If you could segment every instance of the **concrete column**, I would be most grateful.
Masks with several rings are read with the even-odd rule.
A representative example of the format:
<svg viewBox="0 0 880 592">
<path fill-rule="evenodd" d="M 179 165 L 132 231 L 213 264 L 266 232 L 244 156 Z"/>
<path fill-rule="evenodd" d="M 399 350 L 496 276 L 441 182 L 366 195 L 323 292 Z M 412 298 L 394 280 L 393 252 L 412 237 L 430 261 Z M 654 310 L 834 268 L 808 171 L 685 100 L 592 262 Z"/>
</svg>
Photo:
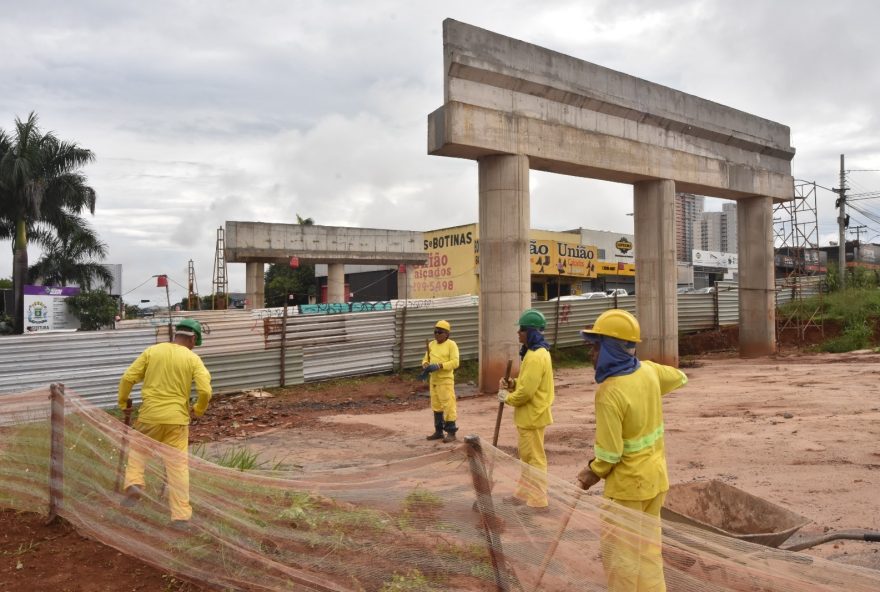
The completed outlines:
<svg viewBox="0 0 880 592">
<path fill-rule="evenodd" d="M 775 301 L 772 202 L 772 198 L 764 196 L 737 200 L 737 226 L 739 294 L 739 348 L 741 357 L 754 357 L 772 354 L 776 352 L 775 318 Z"/>
<path fill-rule="evenodd" d="M 344 264 L 340 263 L 332 263 L 328 265 L 328 278 L 327 299 L 329 303 L 341 303 L 345 302 L 345 297 Z"/>
<path fill-rule="evenodd" d="M 246 265 L 246 296 L 247 302 L 246 309 L 265 308 L 265 284 L 264 263 L 260 262 L 248 262 Z"/>
<path fill-rule="evenodd" d="M 397 299 L 402 300 L 411 299 L 413 294 L 413 276 L 414 270 L 413 265 L 405 265 L 405 273 L 401 273 L 399 269 L 397 276 Z"/>
<path fill-rule="evenodd" d="M 635 280 L 637 317 L 640 324 L 642 341 L 637 348 L 637 354 L 641 358 L 677 367 L 678 359 L 677 270 L 675 252 L 675 183 L 671 179 L 636 183 L 634 189 L 635 260 L 636 272 Z"/>
<path fill-rule="evenodd" d="M 517 322 L 522 312 L 530 306 L 529 230 L 530 226 L 529 185 L 529 159 L 522 155 L 499 155 L 479 159 L 479 250 L 480 264 L 479 333 L 479 353 L 480 367 L 479 388 L 481 392 L 496 393 L 498 380 L 503 376 L 508 359 L 513 360 L 514 376 L 519 365 L 517 330 Z"/>
</svg>

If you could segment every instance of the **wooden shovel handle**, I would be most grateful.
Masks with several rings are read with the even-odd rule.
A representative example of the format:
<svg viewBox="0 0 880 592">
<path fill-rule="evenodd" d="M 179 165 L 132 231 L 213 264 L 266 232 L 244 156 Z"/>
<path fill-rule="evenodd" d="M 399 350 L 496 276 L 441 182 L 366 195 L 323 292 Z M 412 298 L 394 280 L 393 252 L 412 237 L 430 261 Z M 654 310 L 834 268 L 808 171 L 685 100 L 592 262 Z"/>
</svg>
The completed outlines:
<svg viewBox="0 0 880 592">
<path fill-rule="evenodd" d="M 493 447 L 497 446 L 499 436 L 501 421 L 505 404 L 503 402 L 499 402 L 499 406 L 497 414 L 495 428 L 492 443 Z M 510 358 L 507 363 L 505 374 L 505 381 L 509 380 L 512 367 L 512 361 Z"/>
</svg>

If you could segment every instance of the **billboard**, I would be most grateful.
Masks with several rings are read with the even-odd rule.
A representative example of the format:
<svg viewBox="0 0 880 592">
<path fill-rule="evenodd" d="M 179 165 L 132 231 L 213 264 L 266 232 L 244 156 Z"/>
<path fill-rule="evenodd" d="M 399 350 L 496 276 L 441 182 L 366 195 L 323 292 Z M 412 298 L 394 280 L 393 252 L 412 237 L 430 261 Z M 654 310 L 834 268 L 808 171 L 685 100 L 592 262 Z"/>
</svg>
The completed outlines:
<svg viewBox="0 0 880 592">
<path fill-rule="evenodd" d="M 66 299 L 81 292 L 79 288 L 71 287 L 62 287 L 25 285 L 23 298 L 24 312 L 24 333 L 64 330 L 74 330 L 79 328 L 79 320 L 69 312 Z"/>
<path fill-rule="evenodd" d="M 734 253 L 717 252 L 713 251 L 692 250 L 693 260 L 693 265 L 700 267 L 709 267 L 731 269 L 738 269 L 738 255 Z"/>
</svg>

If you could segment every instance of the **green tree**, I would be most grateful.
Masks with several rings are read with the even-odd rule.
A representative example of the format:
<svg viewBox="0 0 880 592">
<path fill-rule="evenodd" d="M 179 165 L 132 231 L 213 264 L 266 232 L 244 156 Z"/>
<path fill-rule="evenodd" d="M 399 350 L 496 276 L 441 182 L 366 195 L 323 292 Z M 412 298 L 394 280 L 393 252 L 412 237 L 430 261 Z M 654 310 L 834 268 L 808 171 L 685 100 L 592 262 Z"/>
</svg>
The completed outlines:
<svg viewBox="0 0 880 592">
<path fill-rule="evenodd" d="M 0 278 L 0 289 L 10 289 L 13 287 L 13 283 L 11 279 L 12 278 Z"/>
<path fill-rule="evenodd" d="M 51 132 L 44 133 L 39 129 L 37 115 L 32 112 L 26 121 L 16 118 L 14 131 L 11 135 L 0 129 L 0 239 L 11 239 L 13 251 L 13 279 L 15 294 L 15 310 L 16 330 L 21 332 L 23 325 L 23 289 L 28 271 L 27 247 L 30 237 L 47 241 L 52 229 L 62 233 L 75 225 L 79 214 L 87 209 L 94 214 L 97 193 L 86 183 L 86 178 L 79 170 L 94 159 L 93 153 L 73 143 L 60 140 Z"/>
<path fill-rule="evenodd" d="M 66 299 L 71 312 L 79 319 L 82 330 L 98 330 L 104 327 L 112 327 L 118 310 L 118 303 L 113 297 L 103 291 L 90 291 L 86 290 Z"/>
<path fill-rule="evenodd" d="M 270 264 L 265 275 L 265 296 L 266 306 L 272 307 L 283 306 L 288 294 L 293 295 L 293 299 L 287 303 L 291 304 L 309 303 L 309 296 L 316 295 L 316 284 L 314 272 L 314 265 L 302 264 L 295 269 L 286 264 Z M 314 220 L 310 218 L 304 218 L 296 213 L 297 224 L 309 226 L 314 224 Z"/>
<path fill-rule="evenodd" d="M 55 285 L 59 286 L 74 283 L 86 290 L 101 286 L 110 287 L 114 278 L 109 270 L 96 259 L 103 259 L 106 255 L 106 245 L 97 238 L 85 220 L 76 217 L 76 221 L 71 228 L 62 229 L 57 236 L 51 237 L 43 247 L 43 255 L 29 270 L 29 282 L 41 281 L 46 285 Z"/>
<path fill-rule="evenodd" d="M 124 304 L 125 316 L 126 319 L 130 319 L 139 318 L 141 310 L 139 306 L 135 304 Z"/>
</svg>

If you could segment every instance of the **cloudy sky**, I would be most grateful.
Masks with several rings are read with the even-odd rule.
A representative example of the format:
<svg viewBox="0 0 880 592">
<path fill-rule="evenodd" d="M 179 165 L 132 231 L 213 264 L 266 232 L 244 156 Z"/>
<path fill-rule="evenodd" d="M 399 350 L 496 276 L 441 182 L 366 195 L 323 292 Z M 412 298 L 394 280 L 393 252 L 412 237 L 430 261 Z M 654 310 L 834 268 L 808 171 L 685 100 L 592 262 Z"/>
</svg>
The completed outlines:
<svg viewBox="0 0 880 592">
<path fill-rule="evenodd" d="M 165 300 L 150 276 L 164 272 L 172 278 L 172 300 L 185 296 L 187 262 L 193 259 L 200 293 L 210 293 L 217 228 L 227 220 L 295 222 L 297 214 L 327 225 L 423 230 L 474 222 L 477 218 L 477 163 L 426 155 L 426 117 L 442 103 L 442 20 L 448 17 L 508 35 L 786 124 L 792 131 L 794 176 L 829 188 L 838 186 L 839 155 L 845 153 L 851 190 L 865 194 L 879 190 L 880 148 L 880 70 L 878 66 L 880 4 L 871 0 L 689 1 L 653 0 L 505 1 L 229 1 L 209 0 L 130 2 L 91 0 L 65 2 L 0 0 L 0 128 L 10 130 L 16 118 L 38 113 L 42 127 L 94 151 L 98 159 L 85 170 L 98 195 L 97 212 L 91 220 L 109 249 L 108 263 L 122 263 L 125 302 Z M 581 227 L 627 232 L 632 230 L 630 186 L 532 172 L 532 227 L 550 229 Z M 834 193 L 818 189 L 819 229 L 823 245 L 836 238 Z M 244 264 L 229 265 L 230 290 L 244 291 Z M 11 245 L 0 241 L 0 278 L 11 276 Z M 854 212 L 853 223 L 868 225 L 866 240 L 880 234 L 880 224 Z M 868 199 L 858 204 L 867 211 L 880 210 Z"/>
</svg>

